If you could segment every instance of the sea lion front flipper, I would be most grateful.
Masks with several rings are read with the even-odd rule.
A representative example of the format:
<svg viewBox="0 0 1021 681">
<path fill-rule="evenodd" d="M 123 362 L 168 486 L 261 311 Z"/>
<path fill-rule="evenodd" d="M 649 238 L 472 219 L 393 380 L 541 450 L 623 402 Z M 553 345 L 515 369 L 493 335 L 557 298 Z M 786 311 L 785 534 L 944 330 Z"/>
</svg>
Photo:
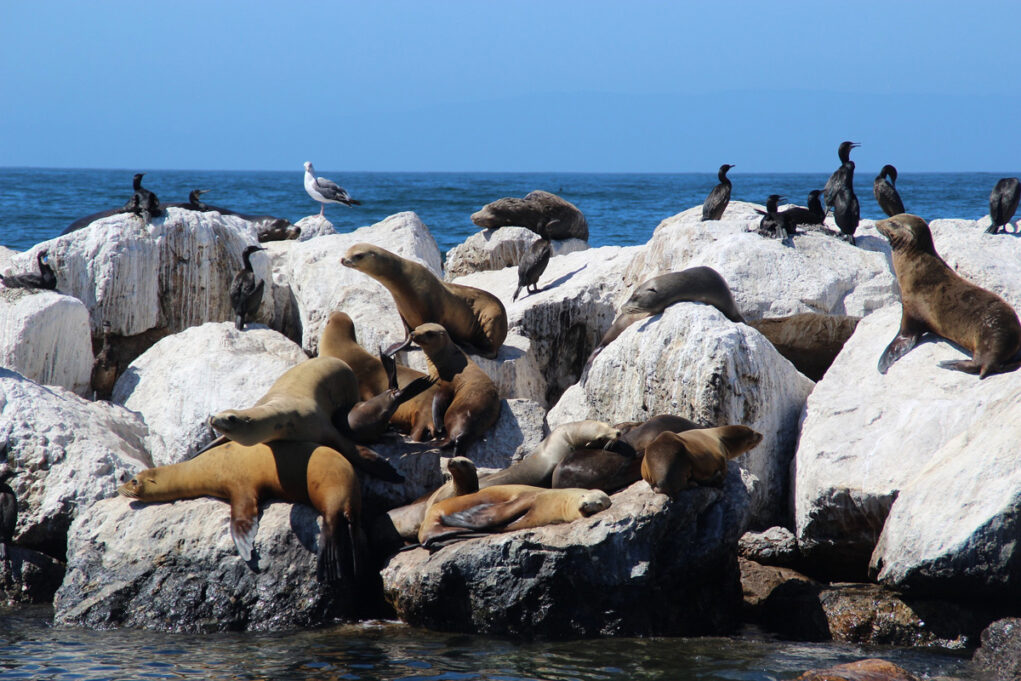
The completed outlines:
<svg viewBox="0 0 1021 681">
<path fill-rule="evenodd" d="M 444 431 L 444 415 L 452 402 L 454 397 L 454 392 L 451 386 L 448 384 L 437 390 L 432 402 L 432 410 L 433 428 L 434 434 Z"/>
<path fill-rule="evenodd" d="M 532 506 L 533 498 L 530 494 L 506 501 L 494 503 L 481 503 L 458 512 L 441 515 L 441 521 L 443 525 L 472 530 L 482 530 L 507 525 L 526 513 Z"/>
<path fill-rule="evenodd" d="M 878 365 L 878 369 L 881 374 L 885 374 L 891 365 L 903 356 L 916 346 L 922 334 L 920 333 L 906 333 L 902 330 L 890 343 L 884 351 L 879 360 Z"/>
<path fill-rule="evenodd" d="M 379 358 L 384 368 L 385 374 L 387 377 L 388 389 L 395 390 L 399 389 L 397 378 L 396 360 L 392 354 L 386 354 L 383 350 L 381 346 L 378 346 L 378 352 Z"/>
<path fill-rule="evenodd" d="M 257 502 L 254 497 L 236 498 L 231 499 L 230 535 L 242 560 L 249 562 L 252 558 L 252 554 L 254 547 L 254 541 L 259 527 Z"/>
<path fill-rule="evenodd" d="M 347 541 L 342 541 L 338 535 L 338 528 L 330 526 L 324 523 L 321 533 L 318 556 L 317 579 L 321 582 L 340 581 L 349 577 L 353 578 L 357 576 L 358 570 L 358 565 L 356 557 L 354 526 L 341 515 L 341 520 L 347 527 Z M 349 565 L 350 571 L 344 568 Z"/>
<path fill-rule="evenodd" d="M 191 459 L 215 447 L 225 444 L 231 440 L 225 435 L 220 435 L 190 456 L 186 460 Z"/>
</svg>

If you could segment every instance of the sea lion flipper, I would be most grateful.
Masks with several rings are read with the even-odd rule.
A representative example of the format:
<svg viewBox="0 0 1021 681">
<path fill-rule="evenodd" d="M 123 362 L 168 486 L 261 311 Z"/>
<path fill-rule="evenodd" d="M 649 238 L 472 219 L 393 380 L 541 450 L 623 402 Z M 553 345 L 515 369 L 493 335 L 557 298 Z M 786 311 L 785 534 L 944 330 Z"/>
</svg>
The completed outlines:
<svg viewBox="0 0 1021 681">
<path fill-rule="evenodd" d="M 232 500 L 231 507 L 230 535 L 242 560 L 249 562 L 252 558 L 255 538 L 257 534 L 259 525 L 257 509 L 257 504 L 254 499 L 244 501 Z"/>
<path fill-rule="evenodd" d="M 447 384 L 437 390 L 433 398 L 432 405 L 433 430 L 435 434 L 443 431 L 444 420 L 444 416 L 446 412 L 453 400 L 454 392 L 452 388 Z"/>
<path fill-rule="evenodd" d="M 404 482 L 405 478 L 392 465 L 388 460 L 368 447 L 361 445 L 354 445 L 357 452 L 356 458 L 348 457 L 353 465 L 367 474 L 387 482 L 398 483 Z"/>
<path fill-rule="evenodd" d="M 884 351 L 878 362 L 878 369 L 881 374 L 885 374 L 891 365 L 916 346 L 921 335 L 920 333 L 904 333 L 902 330 L 890 343 Z"/>
<path fill-rule="evenodd" d="M 443 525 L 472 530 L 480 530 L 508 524 L 526 513 L 532 505 L 533 500 L 531 496 L 525 495 L 508 501 L 491 503 L 481 503 L 463 510 L 441 516 Z"/>
<path fill-rule="evenodd" d="M 395 390 L 399 389 L 397 377 L 396 361 L 393 354 L 386 354 L 380 345 L 378 349 L 379 358 L 383 366 L 385 374 L 387 378 L 388 389 Z"/>
<path fill-rule="evenodd" d="M 225 435 L 220 435 L 208 443 L 202 448 L 189 457 L 187 458 L 189 459 L 193 458 L 213 448 L 227 443 L 230 439 Z"/>
<path fill-rule="evenodd" d="M 472 531 L 468 531 L 457 529 L 444 532 L 428 538 L 423 543 L 405 547 L 402 551 L 420 547 L 425 549 L 432 553 L 448 546 L 468 539 L 486 537 L 490 536 L 490 533 Z"/>
<path fill-rule="evenodd" d="M 317 579 L 321 582 L 339 581 L 357 575 L 358 566 L 355 554 L 355 541 L 353 525 L 341 515 L 340 520 L 347 526 L 346 533 L 346 541 L 342 541 L 338 535 L 337 528 L 324 525 L 321 534 L 318 556 Z M 347 565 L 351 566 L 349 574 L 345 575 Z"/>
</svg>

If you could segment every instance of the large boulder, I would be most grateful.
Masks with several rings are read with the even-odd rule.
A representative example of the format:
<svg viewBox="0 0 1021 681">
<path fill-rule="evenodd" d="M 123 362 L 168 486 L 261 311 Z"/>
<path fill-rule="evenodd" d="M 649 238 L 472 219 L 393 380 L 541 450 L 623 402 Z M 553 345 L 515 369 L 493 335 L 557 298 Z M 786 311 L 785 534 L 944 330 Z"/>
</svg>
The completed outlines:
<svg viewBox="0 0 1021 681">
<path fill-rule="evenodd" d="M 40 384 L 59 386 L 83 396 L 92 396 L 90 378 L 94 359 L 93 355 L 88 311 L 82 303 L 73 297 L 50 291 L 0 288 L 0 366 L 11 369 Z"/>
<path fill-rule="evenodd" d="M 1021 618 L 1004 618 L 991 623 L 981 634 L 981 645 L 974 655 L 973 660 L 975 667 L 995 679 L 1016 679 L 1021 677 Z"/>
<path fill-rule="evenodd" d="M 151 505 L 116 497 L 94 504 L 70 527 L 68 572 L 55 600 L 55 624 L 94 628 L 133 627 L 170 631 L 279 630 L 310 627 L 326 624 L 351 613 L 354 585 L 350 583 L 328 584 L 316 580 L 319 516 L 310 506 L 275 503 L 262 504 L 251 564 L 246 564 L 238 555 L 227 527 L 231 508 L 224 501 L 206 498 Z"/>
<path fill-rule="evenodd" d="M 249 324 L 244 331 L 237 331 L 231 322 L 211 322 L 162 339 L 128 366 L 115 385 L 111 401 L 138 413 L 149 428 L 149 450 L 156 465 L 165 465 L 187 459 L 217 435 L 208 426 L 208 416 L 226 409 L 242 409 L 252 406 L 284 372 L 307 358 L 300 347 L 280 334 L 264 327 Z"/>
<path fill-rule="evenodd" d="M 534 190 L 521 199 L 514 197 L 505 197 L 489 203 L 471 216 L 472 221 L 478 226 L 488 229 L 494 229 L 507 226 L 519 226 L 534 230 L 541 226 L 547 226 L 550 230 L 550 239 L 567 239 L 574 238 L 587 241 L 589 232 L 586 218 L 577 207 L 557 195 L 541 190 Z"/>
<path fill-rule="evenodd" d="M 122 476 L 130 476 L 152 464 L 145 446 L 147 428 L 137 415 L 121 407 L 104 402 L 90 402 L 60 387 L 43 387 L 8 369 L 0 369 L 0 451 L 6 449 L 8 462 L 19 474 L 9 481 L 19 500 L 19 513 L 15 539 L 18 544 L 59 558 L 65 555 L 67 529 L 78 513 L 92 502 L 112 495 Z"/>
<path fill-rule="evenodd" d="M 726 632 L 734 628 L 741 602 L 735 545 L 747 519 L 748 498 L 736 470 L 732 469 L 723 489 L 699 488 L 682 493 L 674 500 L 655 493 L 642 481 L 613 496 L 610 508 L 591 517 L 562 525 L 555 525 L 468 540 L 432 553 L 420 548 L 394 555 L 382 571 L 384 594 L 402 620 L 435 629 L 544 638 L 573 638 L 606 635 L 700 635 Z"/>
<path fill-rule="evenodd" d="M 298 241 L 307 241 L 317 237 L 337 234 L 337 231 L 332 223 L 323 215 L 316 214 L 305 217 L 298 221 L 295 225 L 300 231 L 298 237 Z"/>
<path fill-rule="evenodd" d="M 798 421 L 805 402 L 814 384 L 797 371 L 759 332 L 744 324 L 730 322 L 715 308 L 697 303 L 682 303 L 669 307 L 665 312 L 633 324 L 597 356 L 580 382 L 567 390 L 546 417 L 551 428 L 570 421 L 594 418 L 608 422 L 643 421 L 657 414 L 674 413 L 709 426 L 744 424 L 763 434 L 762 443 L 735 461 L 757 479 L 751 502 L 753 524 L 766 528 L 782 519 L 785 511 L 789 463 L 796 443 Z"/>
<path fill-rule="evenodd" d="M 478 271 L 498 270 L 517 265 L 533 244 L 542 237 L 527 228 L 510 226 L 492 230 L 484 230 L 470 236 L 467 240 L 448 251 L 445 263 L 445 276 L 449 280 Z M 579 239 L 551 240 L 552 256 L 556 256 L 587 249 L 587 241 Z"/>
<path fill-rule="evenodd" d="M 1021 240 L 1011 235 L 991 235 L 984 232 L 989 222 L 954 219 L 938 219 L 929 224 L 935 247 L 941 258 L 962 277 L 1003 297 L 1017 310 L 1021 309 L 1021 293 L 1016 284 L 1021 271 Z"/>
</svg>

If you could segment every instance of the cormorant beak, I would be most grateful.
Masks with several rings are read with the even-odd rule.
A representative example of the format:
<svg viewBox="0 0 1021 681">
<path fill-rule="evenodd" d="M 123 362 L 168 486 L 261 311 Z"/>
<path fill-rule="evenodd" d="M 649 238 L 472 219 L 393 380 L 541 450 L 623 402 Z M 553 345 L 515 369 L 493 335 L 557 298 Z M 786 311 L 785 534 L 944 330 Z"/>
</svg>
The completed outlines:
<svg viewBox="0 0 1021 681">
<path fill-rule="evenodd" d="M 852 148 L 856 148 L 862 146 L 861 143 L 852 142 L 851 146 Z"/>
<path fill-rule="evenodd" d="M 206 189 L 202 190 L 196 190 L 199 195 L 200 195 L 210 192 L 208 191 L 212 191 L 209 189 Z"/>
</svg>

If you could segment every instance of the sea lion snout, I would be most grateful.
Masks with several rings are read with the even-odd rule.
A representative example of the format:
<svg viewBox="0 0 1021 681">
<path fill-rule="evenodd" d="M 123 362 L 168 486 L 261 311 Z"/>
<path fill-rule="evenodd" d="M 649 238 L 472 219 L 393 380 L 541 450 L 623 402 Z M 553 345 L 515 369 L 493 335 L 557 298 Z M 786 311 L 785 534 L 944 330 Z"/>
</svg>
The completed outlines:
<svg viewBox="0 0 1021 681">
<path fill-rule="evenodd" d="M 584 516 L 589 516 L 607 509 L 611 506 L 612 502 L 610 498 L 605 492 L 594 490 L 581 499 L 580 510 Z"/>
</svg>

